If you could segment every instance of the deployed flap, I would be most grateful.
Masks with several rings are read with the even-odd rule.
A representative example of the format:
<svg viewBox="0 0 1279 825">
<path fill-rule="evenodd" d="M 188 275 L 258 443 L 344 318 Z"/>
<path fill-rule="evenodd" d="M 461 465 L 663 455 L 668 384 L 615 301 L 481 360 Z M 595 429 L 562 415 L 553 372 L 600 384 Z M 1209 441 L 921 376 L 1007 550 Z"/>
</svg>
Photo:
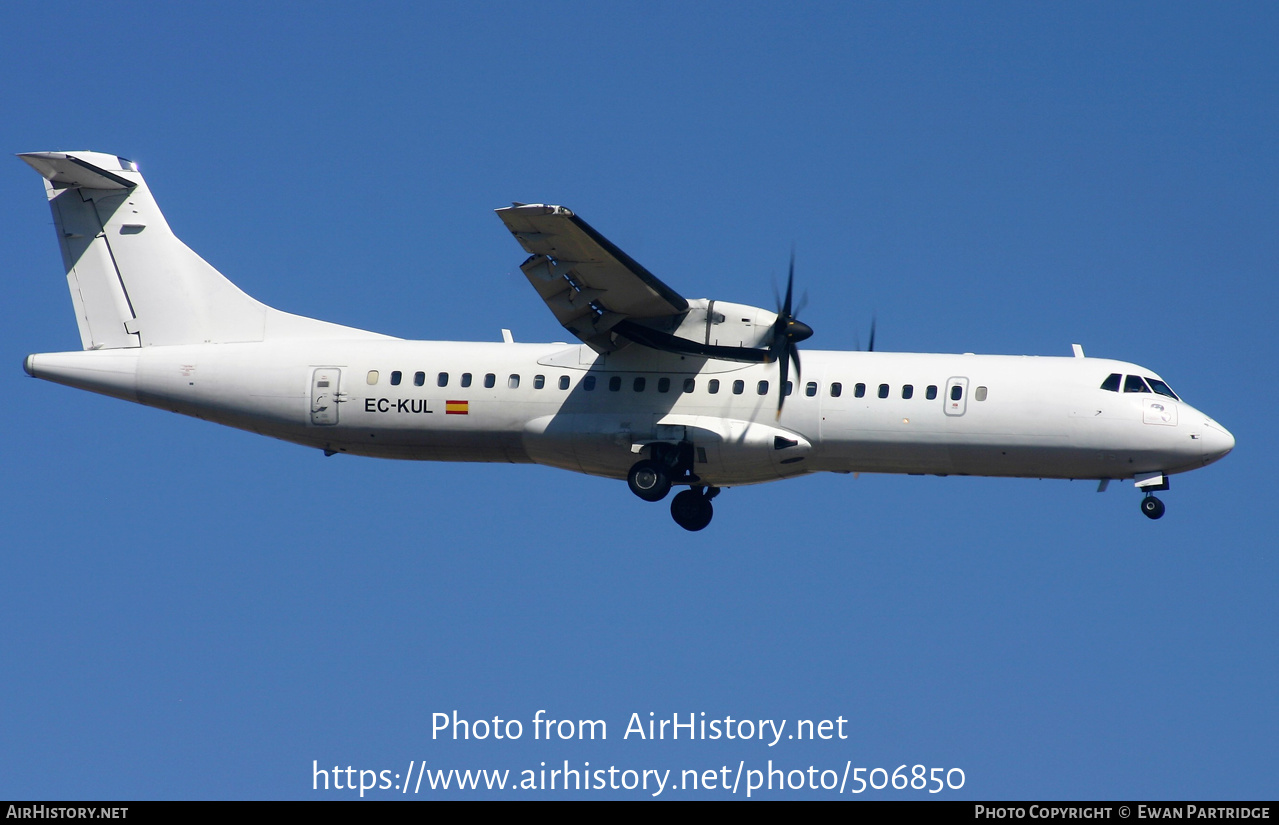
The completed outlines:
<svg viewBox="0 0 1279 825">
<path fill-rule="evenodd" d="M 540 204 L 520 205 L 495 210 L 530 257 L 521 265 L 521 269 L 564 328 L 602 354 L 618 348 L 611 331 L 619 322 L 630 319 L 676 318 L 689 310 L 689 302 L 565 207 Z"/>
</svg>

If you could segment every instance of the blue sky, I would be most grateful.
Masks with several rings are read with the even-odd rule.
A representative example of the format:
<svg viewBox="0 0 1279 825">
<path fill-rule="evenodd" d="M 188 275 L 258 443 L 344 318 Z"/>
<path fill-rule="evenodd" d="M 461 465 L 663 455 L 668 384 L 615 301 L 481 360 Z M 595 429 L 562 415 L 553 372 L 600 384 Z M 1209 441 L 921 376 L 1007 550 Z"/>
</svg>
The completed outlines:
<svg viewBox="0 0 1279 825">
<path fill-rule="evenodd" d="M 230 4 L 206 11 L 185 6 L 69 4 L 55 22 L 36 8 L 9 10 L 0 40 L 0 144 L 8 152 L 90 148 L 135 159 L 178 235 L 250 294 L 278 308 L 415 339 L 563 340 L 564 334 L 517 270 L 524 256 L 490 210 L 513 201 L 563 202 L 682 294 L 770 306 L 794 243 L 813 349 L 852 349 L 877 314 L 879 349 L 1069 355 L 1071 347 L 1147 365 L 1236 434 L 1238 448 L 1220 464 L 1173 480 L 1163 521 L 1143 519 L 1131 484 L 951 478 L 824 476 L 725 491 L 711 529 L 690 535 L 618 483 L 532 466 L 415 464 L 337 457 L 26 378 L 21 358 L 80 346 L 39 178 L 15 158 L 0 165 L 5 419 L 0 568 L 0 798 L 351 798 L 350 791 L 312 792 L 312 767 L 524 769 L 557 766 L 644 769 L 926 767 L 962 768 L 967 783 L 944 798 L 1274 798 L 1278 682 L 1274 482 L 1273 382 L 1279 176 L 1279 10 L 1268 4 L 519 4 Z M 844 741 L 645 741 L 621 737 L 632 713 L 662 717 L 848 720 Z M 463 718 L 521 719 L 526 734 L 516 741 L 432 739 L 432 713 L 457 711 Z M 531 721 L 540 708 L 553 718 L 606 720 L 607 742 L 534 742 Z M 643 791 L 592 791 L 577 797 L 643 797 Z M 828 797 L 812 790 L 765 793 L 763 798 Z M 925 792 L 878 791 L 864 796 L 910 799 Z"/>
</svg>

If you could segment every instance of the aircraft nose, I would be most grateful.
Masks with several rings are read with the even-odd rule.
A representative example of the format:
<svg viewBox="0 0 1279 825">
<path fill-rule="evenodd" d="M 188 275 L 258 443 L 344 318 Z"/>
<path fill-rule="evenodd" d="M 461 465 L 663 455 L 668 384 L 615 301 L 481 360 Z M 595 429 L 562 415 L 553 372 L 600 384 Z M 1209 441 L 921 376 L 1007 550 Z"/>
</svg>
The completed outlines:
<svg viewBox="0 0 1279 825">
<path fill-rule="evenodd" d="M 1218 460 L 1232 451 L 1235 445 L 1235 438 L 1230 432 L 1214 421 L 1206 420 L 1202 437 L 1202 445 L 1205 464 Z"/>
</svg>

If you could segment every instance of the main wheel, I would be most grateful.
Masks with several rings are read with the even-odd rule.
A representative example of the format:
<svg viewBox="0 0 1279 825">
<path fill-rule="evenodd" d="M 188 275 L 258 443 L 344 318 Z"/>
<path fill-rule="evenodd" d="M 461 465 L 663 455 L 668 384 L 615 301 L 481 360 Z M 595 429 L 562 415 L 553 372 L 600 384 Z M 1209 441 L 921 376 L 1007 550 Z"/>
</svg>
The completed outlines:
<svg viewBox="0 0 1279 825">
<path fill-rule="evenodd" d="M 697 491 L 690 489 L 678 493 L 671 502 L 671 515 L 678 525 L 689 531 L 698 531 L 703 529 L 709 524 L 713 517 L 713 507 L 708 497 Z"/>
<path fill-rule="evenodd" d="M 1161 518 L 1164 514 L 1165 510 L 1165 506 L 1162 501 L 1155 496 L 1151 495 L 1144 498 L 1140 505 L 1142 513 L 1152 520 Z"/>
<path fill-rule="evenodd" d="M 671 481 L 665 467 L 658 463 L 650 460 L 644 460 L 636 463 L 630 470 L 628 474 L 628 484 L 632 492 L 637 496 L 646 501 L 654 502 L 662 500 L 670 490 Z"/>
</svg>

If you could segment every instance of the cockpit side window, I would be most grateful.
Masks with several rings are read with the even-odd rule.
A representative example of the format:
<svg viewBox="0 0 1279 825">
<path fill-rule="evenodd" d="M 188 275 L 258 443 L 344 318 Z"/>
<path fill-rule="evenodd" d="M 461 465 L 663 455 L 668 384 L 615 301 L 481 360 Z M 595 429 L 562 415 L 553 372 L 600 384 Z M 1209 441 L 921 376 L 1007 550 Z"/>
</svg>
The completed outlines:
<svg viewBox="0 0 1279 825">
<path fill-rule="evenodd" d="M 1146 385 L 1144 381 L 1140 376 L 1133 375 L 1129 375 L 1125 377 L 1124 388 L 1124 393 L 1149 393 L 1150 389 Z"/>
<path fill-rule="evenodd" d="M 1177 400 L 1181 400 L 1171 389 L 1166 383 L 1158 379 L 1147 377 L 1146 380 L 1155 393 Z"/>
<path fill-rule="evenodd" d="M 1121 374 L 1114 373 L 1109 375 L 1101 385 L 1100 389 L 1114 392 L 1119 392 L 1122 377 Z"/>
</svg>

